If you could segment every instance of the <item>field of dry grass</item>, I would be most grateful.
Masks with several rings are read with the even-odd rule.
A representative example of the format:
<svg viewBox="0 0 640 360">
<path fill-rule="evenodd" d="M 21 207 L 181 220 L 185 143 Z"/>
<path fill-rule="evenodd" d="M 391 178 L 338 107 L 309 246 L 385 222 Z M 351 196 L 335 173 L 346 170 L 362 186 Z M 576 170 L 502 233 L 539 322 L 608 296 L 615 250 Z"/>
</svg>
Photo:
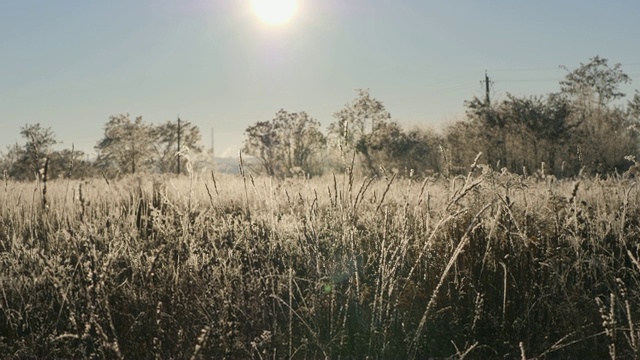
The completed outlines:
<svg viewBox="0 0 640 360">
<path fill-rule="evenodd" d="M 146 177 L 115 180 L 93 179 L 81 182 L 50 181 L 43 196 L 43 184 L 3 182 L 0 194 L 0 357 L 192 358 L 541 358 L 601 358 L 624 359 L 640 357 L 640 195 L 636 183 L 625 179 L 564 181 L 527 178 L 478 166 L 467 177 L 414 179 L 388 177 L 374 180 L 341 175 L 308 180 L 288 180 L 204 174 L 190 178 Z"/>
</svg>

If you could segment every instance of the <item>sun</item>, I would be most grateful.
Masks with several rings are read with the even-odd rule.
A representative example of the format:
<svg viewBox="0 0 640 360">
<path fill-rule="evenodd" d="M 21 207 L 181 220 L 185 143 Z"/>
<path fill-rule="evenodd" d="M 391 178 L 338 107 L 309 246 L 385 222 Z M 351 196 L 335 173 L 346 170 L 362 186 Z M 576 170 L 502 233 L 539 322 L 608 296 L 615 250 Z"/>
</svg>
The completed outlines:
<svg viewBox="0 0 640 360">
<path fill-rule="evenodd" d="M 252 8 L 257 17 L 263 22 L 270 25 L 281 25 L 287 23 L 294 15 L 298 7 L 297 0 L 252 0 L 251 3 Z"/>
</svg>

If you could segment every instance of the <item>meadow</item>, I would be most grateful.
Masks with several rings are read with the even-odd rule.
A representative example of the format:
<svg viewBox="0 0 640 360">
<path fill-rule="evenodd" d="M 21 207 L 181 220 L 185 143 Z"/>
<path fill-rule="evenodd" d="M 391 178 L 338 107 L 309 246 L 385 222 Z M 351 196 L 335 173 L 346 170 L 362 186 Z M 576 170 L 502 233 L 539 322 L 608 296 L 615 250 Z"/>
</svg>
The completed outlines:
<svg viewBox="0 0 640 360">
<path fill-rule="evenodd" d="M 465 176 L 417 178 L 390 174 L 377 179 L 361 178 L 350 173 L 307 179 L 278 180 L 261 177 L 202 173 L 180 178 L 145 175 L 114 180 L 96 178 L 82 181 L 2 182 L 0 201 L 0 358 L 240 358 L 269 359 L 296 358 L 471 359 L 640 358 L 640 195 L 635 180 L 625 177 L 561 180 L 546 176 L 525 177 L 473 164 Z"/>
</svg>

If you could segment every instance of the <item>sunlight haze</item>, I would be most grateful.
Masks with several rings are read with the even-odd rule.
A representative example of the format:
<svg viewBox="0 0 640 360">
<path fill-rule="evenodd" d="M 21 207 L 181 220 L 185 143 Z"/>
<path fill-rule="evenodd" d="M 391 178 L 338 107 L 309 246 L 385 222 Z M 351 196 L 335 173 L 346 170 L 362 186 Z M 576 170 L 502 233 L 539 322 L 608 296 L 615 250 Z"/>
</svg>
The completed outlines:
<svg viewBox="0 0 640 360">
<path fill-rule="evenodd" d="M 94 156 L 94 146 L 103 134 L 103 127 L 110 115 L 128 113 L 133 117 L 141 115 L 146 122 L 159 123 L 179 117 L 200 127 L 204 147 L 209 149 L 211 128 L 215 130 L 215 154 L 236 157 L 244 138 L 244 130 L 255 122 L 270 120 L 281 107 L 289 111 L 304 111 L 321 122 L 324 129 L 334 120 L 332 115 L 356 96 L 355 89 L 366 88 L 387 107 L 393 119 L 407 126 L 430 126 L 437 129 L 464 116 L 464 101 L 482 95 L 485 69 L 493 82 L 492 90 L 496 99 L 511 93 L 519 95 L 540 95 L 559 90 L 558 82 L 566 73 L 559 65 L 573 69 L 597 55 L 619 64 L 634 82 L 622 89 L 630 96 L 640 85 L 640 50 L 636 44 L 640 4 L 636 1 L 544 1 L 530 2 L 465 0 L 456 2 L 357 0 L 298 0 L 297 9 L 294 1 L 279 0 L 263 3 L 286 4 L 274 13 L 259 9 L 259 0 L 196 0 L 174 1 L 164 0 L 91 2 L 22 0 L 0 2 L 0 152 L 13 143 L 23 143 L 19 128 L 28 123 L 51 127 L 60 143 L 56 148 L 74 147 Z"/>
<path fill-rule="evenodd" d="M 298 5 L 296 0 L 252 0 L 252 7 L 254 12 L 259 19 L 264 22 L 271 25 L 282 25 L 288 22 L 295 14 Z"/>
</svg>

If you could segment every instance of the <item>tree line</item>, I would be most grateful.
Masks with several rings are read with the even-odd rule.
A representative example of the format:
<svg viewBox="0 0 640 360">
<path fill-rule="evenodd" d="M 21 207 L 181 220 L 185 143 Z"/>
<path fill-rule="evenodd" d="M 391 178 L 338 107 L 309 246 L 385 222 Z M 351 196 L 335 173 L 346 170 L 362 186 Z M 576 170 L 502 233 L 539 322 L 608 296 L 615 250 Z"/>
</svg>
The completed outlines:
<svg viewBox="0 0 640 360">
<path fill-rule="evenodd" d="M 560 91 L 543 95 L 519 96 L 508 94 L 499 101 L 474 97 L 464 103 L 466 114 L 464 119 L 449 125 L 440 132 L 425 127 L 403 128 L 387 111 L 382 101 L 371 96 L 369 90 L 357 90 L 357 96 L 334 114 L 334 120 L 323 133 L 320 122 L 304 112 L 291 112 L 281 108 L 270 121 L 259 121 L 246 128 L 242 152 L 252 158 L 248 163 L 254 170 L 274 177 L 315 176 L 328 172 L 356 171 L 368 176 L 378 176 L 391 173 L 422 176 L 436 174 L 455 175 L 463 171 L 482 152 L 483 161 L 494 168 L 524 175 L 538 174 L 571 177 L 581 174 L 606 174 L 621 173 L 633 165 L 639 152 L 640 108 L 640 94 L 637 90 L 629 100 L 619 87 L 632 81 L 619 64 L 610 65 L 607 59 L 596 56 L 572 70 L 564 67 L 568 74 L 560 81 Z M 7 147 L 6 153 L 0 153 L 0 169 L 9 179 L 28 180 L 40 176 L 45 168 L 51 178 L 79 178 L 98 175 L 107 176 L 145 172 L 174 173 L 178 170 L 176 156 L 197 157 L 203 154 L 200 129 L 189 122 L 170 121 L 157 125 L 145 122 L 141 117 L 131 118 L 128 114 L 112 115 L 105 125 L 102 139 L 96 144 L 97 158 L 89 161 L 83 152 L 73 148 L 57 151 L 52 150 L 57 141 L 52 129 L 28 124 L 20 129 L 25 142 Z"/>
<path fill-rule="evenodd" d="M 90 161 L 83 151 L 72 149 L 53 150 L 53 146 L 58 143 L 52 130 L 37 124 L 28 124 L 22 127 L 20 133 L 26 142 L 22 144 L 15 144 L 7 148 L 6 154 L 0 154 L 0 169 L 6 177 L 18 180 L 32 180 L 41 176 L 46 171 L 49 178 L 82 178 L 96 176 L 112 177 L 121 174 L 131 174 L 145 172 L 173 173 L 177 172 L 176 156 L 190 157 L 197 156 L 204 151 L 200 144 L 201 136 L 199 128 L 189 122 L 169 121 L 156 125 L 144 121 L 140 115 L 133 120 L 129 114 L 111 115 L 104 127 L 104 135 L 95 146 L 98 156 Z M 182 151 L 178 150 L 179 138 Z M 185 173 L 185 167 L 180 172 Z"/>
<path fill-rule="evenodd" d="M 437 173 L 452 175 L 466 172 L 466 167 L 473 162 L 478 153 L 482 153 L 482 160 L 497 170 L 505 170 L 524 175 L 553 175 L 559 178 L 586 175 L 621 173 L 633 165 L 638 154 L 638 132 L 640 128 L 640 93 L 636 90 L 632 98 L 624 103 L 626 96 L 619 87 L 632 81 L 619 64 L 611 66 L 605 58 L 597 56 L 573 70 L 563 67 L 568 73 L 560 82 L 560 92 L 522 97 L 510 94 L 496 102 L 475 97 L 465 103 L 466 119 L 451 124 L 439 133 L 427 128 L 404 129 L 387 111 L 382 102 L 372 97 L 368 90 L 357 90 L 357 97 L 334 114 L 335 121 L 329 125 L 326 135 L 321 132 L 319 122 L 303 112 L 294 114 L 281 109 L 272 121 L 259 122 L 247 128 L 244 151 L 259 160 L 259 168 L 266 174 L 283 177 L 299 174 L 316 175 L 325 171 L 356 170 L 366 175 L 373 176 L 394 172 L 409 175 L 427 175 Z"/>
</svg>

